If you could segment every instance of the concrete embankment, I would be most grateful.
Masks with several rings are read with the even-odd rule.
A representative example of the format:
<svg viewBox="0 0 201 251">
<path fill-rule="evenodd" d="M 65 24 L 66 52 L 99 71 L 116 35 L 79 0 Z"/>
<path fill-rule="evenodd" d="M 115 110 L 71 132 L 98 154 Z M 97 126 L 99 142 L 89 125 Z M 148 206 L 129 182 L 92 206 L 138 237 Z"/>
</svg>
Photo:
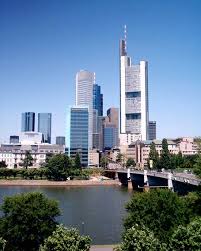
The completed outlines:
<svg viewBox="0 0 201 251">
<path fill-rule="evenodd" d="M 96 180 L 92 179 L 94 180 L 77 180 L 61 181 L 57 181 L 39 180 L 0 180 L 0 186 L 52 186 L 59 187 L 61 186 L 65 187 L 82 186 L 104 186 L 119 185 L 119 181 L 115 180 Z"/>
<path fill-rule="evenodd" d="M 99 245 L 95 246 L 92 246 L 90 249 L 90 251 L 113 251 L 113 250 L 115 246 L 113 245 Z"/>
</svg>

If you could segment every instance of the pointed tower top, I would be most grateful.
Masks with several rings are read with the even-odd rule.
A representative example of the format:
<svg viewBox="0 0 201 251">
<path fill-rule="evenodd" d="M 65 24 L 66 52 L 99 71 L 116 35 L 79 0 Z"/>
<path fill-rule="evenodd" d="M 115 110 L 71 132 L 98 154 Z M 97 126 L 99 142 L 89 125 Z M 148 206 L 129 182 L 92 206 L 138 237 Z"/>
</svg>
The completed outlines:
<svg viewBox="0 0 201 251">
<path fill-rule="evenodd" d="M 127 49 L 127 27 L 128 26 L 124 25 L 124 33 L 125 47 L 125 52 Z"/>
</svg>

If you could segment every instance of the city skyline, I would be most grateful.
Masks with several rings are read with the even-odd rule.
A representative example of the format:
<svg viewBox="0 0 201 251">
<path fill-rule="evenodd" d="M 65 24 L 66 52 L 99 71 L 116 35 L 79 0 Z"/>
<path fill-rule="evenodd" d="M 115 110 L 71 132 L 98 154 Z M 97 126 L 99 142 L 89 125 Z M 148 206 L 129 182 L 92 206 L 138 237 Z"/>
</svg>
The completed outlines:
<svg viewBox="0 0 201 251">
<path fill-rule="evenodd" d="M 112 1 L 108 3 L 104 0 L 100 3 L 96 1 L 87 9 L 82 2 L 78 0 L 78 5 L 72 3 L 68 4 L 63 1 L 59 4 L 51 1 L 47 5 L 38 1 L 21 2 L 17 3 L 13 2 L 0 1 L 0 18 L 2 22 L 0 29 L 3 35 L 0 49 L 1 55 L 0 63 L 2 71 L 0 78 L 2 93 L 8 94 L 1 98 L 0 114 L 2 122 L 0 126 L 0 142 L 8 141 L 10 135 L 14 135 L 20 132 L 20 115 L 25 110 L 39 112 L 43 109 L 53 114 L 53 139 L 57 135 L 65 135 L 66 117 L 66 110 L 68 106 L 74 103 L 74 75 L 80 69 L 86 69 L 93 72 L 98 76 L 97 83 L 101 85 L 104 98 L 104 112 L 110 107 L 119 107 L 118 43 L 123 34 L 123 25 L 127 24 L 128 32 L 129 55 L 134 56 L 135 63 L 142 59 L 149 61 L 149 88 L 150 120 L 157 120 L 157 138 L 187 136 L 197 136 L 201 135 L 199 126 L 201 119 L 197 114 L 197 109 L 201 106 L 199 96 L 201 91 L 199 69 L 201 57 L 200 41 L 201 37 L 199 31 L 201 20 L 199 13 L 201 3 L 194 0 L 189 4 L 184 1 L 169 1 L 169 3 L 162 3 L 158 1 L 151 3 L 144 1 L 140 3 L 129 1 L 125 4 L 118 1 Z M 96 18 L 93 13 L 94 21 L 90 22 L 89 18 L 83 19 L 85 11 L 90 12 L 97 11 Z M 76 22 L 73 15 L 77 12 L 80 17 Z M 70 10 L 68 17 L 64 10 Z M 55 13 L 55 5 L 58 9 L 58 13 Z M 102 14 L 105 8 L 104 22 Z M 94 29 L 97 29 L 96 36 L 94 36 Z M 111 20 L 110 15 L 111 9 L 113 11 Z M 48 29 L 50 24 L 52 30 Z M 15 39 L 15 43 L 11 42 Z"/>
</svg>

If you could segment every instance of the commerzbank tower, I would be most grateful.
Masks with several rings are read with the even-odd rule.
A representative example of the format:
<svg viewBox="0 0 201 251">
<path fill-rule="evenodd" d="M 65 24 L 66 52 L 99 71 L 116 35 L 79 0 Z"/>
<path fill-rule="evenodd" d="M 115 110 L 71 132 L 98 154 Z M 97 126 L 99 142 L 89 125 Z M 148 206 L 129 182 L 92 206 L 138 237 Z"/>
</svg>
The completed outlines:
<svg viewBox="0 0 201 251">
<path fill-rule="evenodd" d="M 143 60 L 136 64 L 132 64 L 131 59 L 127 54 L 126 28 L 125 25 L 124 35 L 124 39 L 120 39 L 120 144 L 125 142 L 129 143 L 133 142 L 137 140 L 147 140 L 148 138 L 149 115 L 148 94 L 148 62 Z"/>
</svg>

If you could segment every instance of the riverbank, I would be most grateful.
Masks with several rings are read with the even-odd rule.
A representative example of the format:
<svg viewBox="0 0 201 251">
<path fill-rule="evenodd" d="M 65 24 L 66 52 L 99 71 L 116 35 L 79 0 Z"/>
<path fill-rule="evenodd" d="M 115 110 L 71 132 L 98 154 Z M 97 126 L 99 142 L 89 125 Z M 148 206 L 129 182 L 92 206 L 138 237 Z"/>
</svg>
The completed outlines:
<svg viewBox="0 0 201 251">
<path fill-rule="evenodd" d="M 75 180 L 61 181 L 57 181 L 39 180 L 0 180 L 0 186 L 53 186 L 57 187 L 64 186 L 62 187 L 79 186 L 110 186 L 114 185 L 119 186 L 119 181 L 117 180 L 109 180 L 95 179 L 91 179 L 89 180 Z"/>
<path fill-rule="evenodd" d="M 95 245 L 91 247 L 90 250 L 91 251 L 113 251 L 115 246 L 117 245 Z"/>
</svg>

